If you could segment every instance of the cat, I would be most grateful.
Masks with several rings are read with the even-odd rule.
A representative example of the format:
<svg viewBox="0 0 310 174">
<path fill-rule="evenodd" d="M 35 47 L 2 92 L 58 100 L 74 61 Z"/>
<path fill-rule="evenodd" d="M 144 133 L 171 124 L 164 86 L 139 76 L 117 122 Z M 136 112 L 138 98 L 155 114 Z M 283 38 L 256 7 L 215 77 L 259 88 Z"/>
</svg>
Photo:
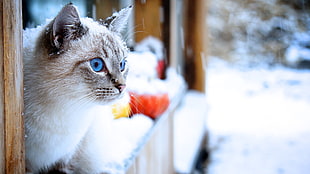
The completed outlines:
<svg viewBox="0 0 310 174">
<path fill-rule="evenodd" d="M 34 44 L 33 50 L 24 50 L 24 76 L 25 128 L 26 164 L 27 173 L 70 173 L 83 174 L 112 173 L 113 171 L 106 156 L 104 135 L 106 120 L 113 119 L 109 109 L 104 110 L 98 105 L 109 105 L 123 96 L 125 90 L 128 71 L 126 60 L 128 52 L 127 46 L 121 38 L 121 33 L 127 22 L 132 9 L 132 5 L 123 9 L 105 20 L 95 21 L 90 18 L 80 18 L 77 8 L 70 3 L 65 5 L 54 19 L 42 29 Z"/>
</svg>

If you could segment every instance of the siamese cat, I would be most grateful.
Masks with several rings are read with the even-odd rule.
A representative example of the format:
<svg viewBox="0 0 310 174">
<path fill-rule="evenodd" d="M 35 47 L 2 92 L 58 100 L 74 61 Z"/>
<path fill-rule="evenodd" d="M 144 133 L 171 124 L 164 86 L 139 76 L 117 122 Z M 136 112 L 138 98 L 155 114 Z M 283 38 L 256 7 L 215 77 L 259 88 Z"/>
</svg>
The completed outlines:
<svg viewBox="0 0 310 174">
<path fill-rule="evenodd" d="M 106 157 L 107 153 L 112 153 L 110 149 L 105 148 L 106 141 L 104 135 L 106 120 L 113 119 L 109 109 L 104 110 L 98 109 L 98 105 L 108 105 L 122 97 L 126 86 L 126 78 L 128 71 L 126 60 L 128 50 L 120 35 L 126 24 L 132 8 L 131 6 L 120 11 L 105 20 L 95 21 L 89 18 L 80 18 L 76 7 L 70 3 L 65 6 L 51 22 L 44 27 L 36 39 L 33 50 L 24 53 L 24 76 L 25 86 L 24 100 L 25 104 L 26 160 L 27 173 L 59 173 L 92 174 L 115 173 L 112 168 L 110 162 Z"/>
</svg>

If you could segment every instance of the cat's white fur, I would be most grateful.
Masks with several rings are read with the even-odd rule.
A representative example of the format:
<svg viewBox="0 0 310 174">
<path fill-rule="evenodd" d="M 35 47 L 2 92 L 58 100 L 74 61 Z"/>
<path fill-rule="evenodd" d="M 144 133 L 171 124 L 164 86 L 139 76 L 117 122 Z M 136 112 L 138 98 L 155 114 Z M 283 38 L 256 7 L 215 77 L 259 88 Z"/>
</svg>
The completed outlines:
<svg viewBox="0 0 310 174">
<path fill-rule="evenodd" d="M 73 170 L 67 170 L 73 173 L 79 174 L 114 173 L 118 173 L 112 163 L 120 159 L 113 159 L 113 153 L 118 146 L 113 142 L 106 142 L 113 133 L 110 128 L 113 117 L 110 106 L 99 105 L 95 102 L 89 101 L 85 96 L 78 96 L 79 94 L 73 94 L 67 91 L 72 83 L 78 92 L 80 90 L 82 95 L 85 88 L 84 84 L 77 85 L 69 79 L 62 79 L 64 83 L 55 84 L 56 79 L 48 79 L 44 86 L 39 85 L 38 81 L 46 80 L 45 77 L 49 75 L 43 73 L 44 69 L 37 71 L 38 66 L 33 64 L 41 64 L 40 52 L 36 47 L 40 47 L 40 44 L 35 47 L 26 47 L 24 52 L 25 74 L 25 107 L 26 145 L 26 162 L 28 172 L 33 173 L 38 173 L 43 169 L 51 166 L 58 162 L 68 163 Z M 93 40 L 95 40 L 99 33 L 107 33 L 117 36 L 106 27 L 88 18 L 81 18 L 81 23 L 88 27 L 87 37 L 83 37 L 76 42 L 82 42 L 88 47 L 75 47 L 75 40 L 70 46 L 75 50 L 78 55 L 86 51 L 85 49 L 89 49 L 96 46 Z M 55 67 L 55 74 L 62 74 L 62 69 Z M 61 88 L 64 87 L 63 90 L 53 90 L 56 88 L 50 87 L 54 84 Z M 43 98 L 43 93 L 47 93 L 53 98 Z M 30 85 L 38 85 L 35 88 L 27 89 Z M 45 27 L 41 27 L 41 32 L 45 32 Z M 108 69 L 113 65 L 107 64 Z M 72 55 L 72 59 L 76 59 L 75 55 Z M 45 92 L 41 92 L 42 88 L 45 88 Z M 69 54 L 64 56 L 71 56 Z M 78 81 L 78 79 L 73 80 Z"/>
</svg>

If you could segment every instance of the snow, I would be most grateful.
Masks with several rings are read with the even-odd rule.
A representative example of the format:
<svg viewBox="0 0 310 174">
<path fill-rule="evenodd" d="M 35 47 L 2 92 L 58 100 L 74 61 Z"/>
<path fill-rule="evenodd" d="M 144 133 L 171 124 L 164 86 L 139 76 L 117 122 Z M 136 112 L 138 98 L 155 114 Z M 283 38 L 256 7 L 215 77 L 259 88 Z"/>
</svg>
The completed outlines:
<svg viewBox="0 0 310 174">
<path fill-rule="evenodd" d="M 310 52 L 309 45 L 308 45 L 310 41 L 310 33 L 309 31 L 307 32 L 298 32 L 294 33 L 294 40 L 285 51 L 285 58 L 289 65 L 295 65 L 301 61 L 304 60 L 310 61 Z"/>
<path fill-rule="evenodd" d="M 136 114 L 131 118 L 127 118 L 123 117 L 118 119 L 111 119 L 111 117 L 107 117 L 107 115 L 111 115 L 111 108 L 106 105 L 99 105 L 93 108 L 92 108 L 91 112 L 99 114 L 100 113 L 101 118 L 104 119 L 104 123 L 102 126 L 104 131 L 95 135 L 104 137 L 104 142 L 95 153 L 104 153 L 104 154 L 107 161 L 99 164 L 103 166 L 108 166 L 112 173 L 117 174 L 124 174 L 133 162 L 136 156 L 140 151 L 149 135 L 147 133 L 151 130 L 154 125 L 154 121 L 148 117 L 142 114 Z M 98 160 L 99 163 L 103 161 Z M 97 122 L 98 124 L 103 122 Z M 99 146 L 93 146 L 98 147 Z"/>
<path fill-rule="evenodd" d="M 168 93 L 170 99 L 178 95 L 179 91 L 186 87 L 186 84 L 182 76 L 178 74 L 174 68 L 167 68 L 166 73 L 166 79 L 162 80 L 157 77 L 157 73 L 156 69 L 157 63 L 157 59 L 155 54 L 148 51 L 140 52 L 135 51 L 129 53 L 127 58 L 129 69 L 127 80 L 127 90 L 139 94 L 155 94 Z"/>
<path fill-rule="evenodd" d="M 174 166 L 177 173 L 191 173 L 199 151 L 201 144 L 206 133 L 205 121 L 207 113 L 206 105 L 206 97 L 203 93 L 191 90 L 186 93 L 180 106 L 175 112 L 174 123 Z"/>
<path fill-rule="evenodd" d="M 262 67 L 258 67 L 254 69 L 243 67 L 234 66 L 216 58 L 211 58 L 210 61 L 207 76 L 208 89 L 207 87 L 208 110 L 207 125 L 209 136 L 209 149 L 211 150 L 210 163 L 207 170 L 207 174 L 224 174 L 229 173 L 234 174 L 295 174 L 293 173 L 305 174 L 310 171 L 310 93 L 309 89 L 310 83 L 310 70 L 301 70 L 291 69 L 279 66 L 271 68 Z"/>
<path fill-rule="evenodd" d="M 24 30 L 23 31 L 23 43 L 24 59 L 32 56 L 33 50 L 34 52 L 36 40 L 40 33 L 43 29 L 44 25 L 33 28 L 27 28 Z"/>
<path fill-rule="evenodd" d="M 182 92 L 186 90 L 186 83 L 184 79 L 181 75 L 177 73 L 176 69 L 172 68 L 167 68 L 166 73 L 166 79 L 164 80 L 165 84 L 167 87 L 167 91 L 170 99 L 172 99 L 177 96 L 180 95 L 180 91 Z"/>
<path fill-rule="evenodd" d="M 148 138 L 148 133 L 154 125 L 154 121 L 148 117 L 144 115 L 140 114 L 136 114 L 131 118 L 122 118 L 111 121 L 111 125 L 107 135 L 105 136 L 107 141 L 113 147 L 110 155 L 114 159 L 118 159 L 115 165 L 120 166 L 118 172 L 122 172 L 125 173 L 127 169 L 132 163 L 138 153 L 141 149 L 144 144 L 146 138 Z"/>
<path fill-rule="evenodd" d="M 151 52 L 156 55 L 156 56 L 158 60 L 162 60 L 164 57 L 163 53 L 164 51 L 164 47 L 162 41 L 161 41 L 155 37 L 149 36 L 147 37 L 137 44 L 136 43 L 135 50 L 135 51 L 140 52 L 144 52 L 148 51 Z"/>
<path fill-rule="evenodd" d="M 156 65 L 157 67 L 157 59 L 155 55 L 152 53 L 147 51 L 145 52 L 131 52 L 129 53 L 127 58 L 129 69 L 129 73 L 127 79 L 127 86 L 128 90 L 134 92 L 138 94 L 143 94 L 148 93 L 146 94 L 166 93 L 167 91 L 167 87 L 163 80 L 158 79 L 157 76 Z"/>
</svg>

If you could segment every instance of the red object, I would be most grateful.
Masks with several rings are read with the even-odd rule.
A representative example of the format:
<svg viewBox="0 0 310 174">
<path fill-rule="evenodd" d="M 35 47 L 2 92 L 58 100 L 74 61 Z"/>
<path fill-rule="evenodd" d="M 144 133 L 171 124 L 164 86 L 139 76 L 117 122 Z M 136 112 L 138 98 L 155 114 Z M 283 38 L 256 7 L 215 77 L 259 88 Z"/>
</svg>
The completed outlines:
<svg viewBox="0 0 310 174">
<path fill-rule="evenodd" d="M 158 76 L 160 79 L 164 79 L 165 61 L 163 60 L 159 60 L 157 65 L 156 69 Z"/>
<path fill-rule="evenodd" d="M 170 101 L 169 102 L 169 97 L 167 93 L 157 94 L 138 94 L 131 92 L 130 93 L 130 101 L 131 115 L 140 113 L 148 116 L 152 118 L 153 119 L 155 119 L 162 114 L 168 108 Z"/>
</svg>

